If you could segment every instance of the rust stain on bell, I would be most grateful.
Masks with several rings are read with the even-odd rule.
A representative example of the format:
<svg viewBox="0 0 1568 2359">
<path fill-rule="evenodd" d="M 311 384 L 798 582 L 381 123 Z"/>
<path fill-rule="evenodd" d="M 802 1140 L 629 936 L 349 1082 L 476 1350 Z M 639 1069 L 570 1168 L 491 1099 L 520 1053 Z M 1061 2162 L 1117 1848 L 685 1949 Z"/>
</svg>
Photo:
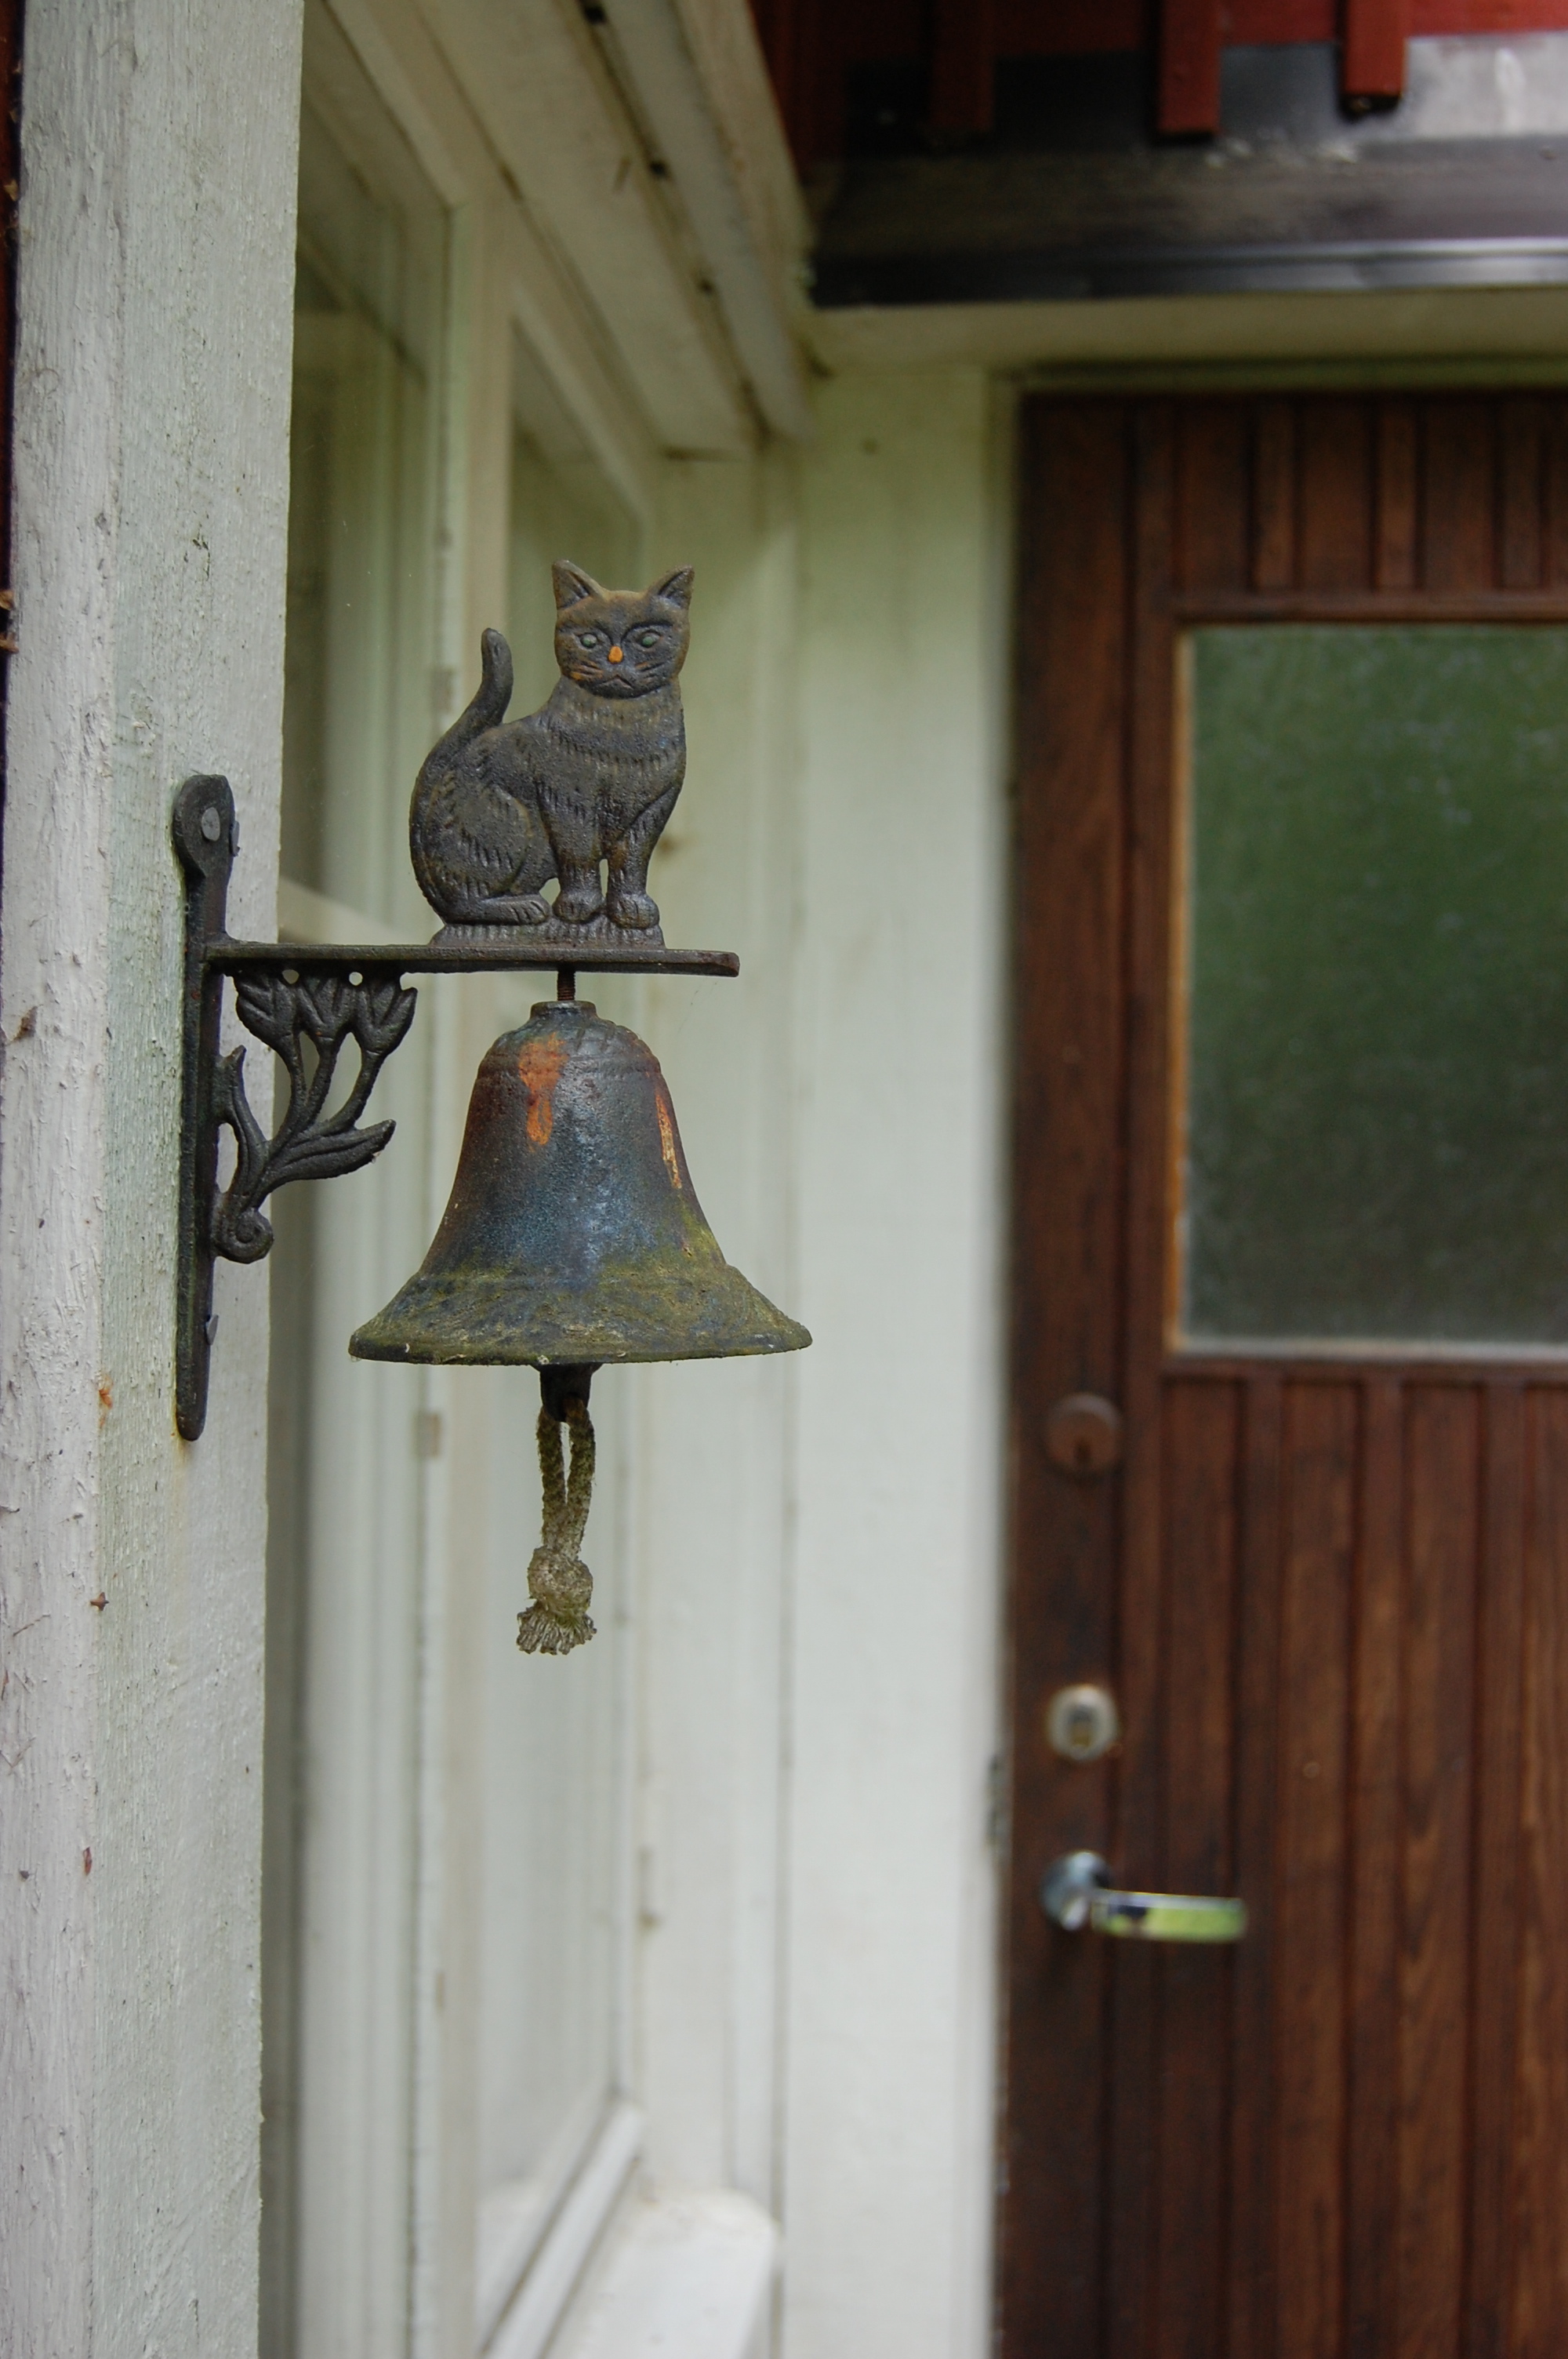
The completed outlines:
<svg viewBox="0 0 1568 2359">
<path fill-rule="evenodd" d="M 655 1111 L 659 1127 L 662 1156 L 674 1188 L 678 1191 L 682 1189 L 682 1171 L 673 1109 L 661 1080 L 655 1094 Z"/>
<path fill-rule="evenodd" d="M 424 1265 L 384 1310 L 354 1334 L 349 1349 L 359 1358 L 554 1366 L 777 1353 L 803 1348 L 811 1339 L 726 1262 L 695 1196 L 667 1090 L 654 1053 L 633 1034 L 600 1017 L 591 1004 L 569 1001 L 535 1006 L 529 1025 L 496 1041 L 479 1070 L 450 1201 Z"/>
<path fill-rule="evenodd" d="M 559 1039 L 532 1039 L 525 1031 L 522 1037 L 525 1044 L 518 1058 L 517 1071 L 527 1095 L 526 1136 L 534 1146 L 543 1146 L 549 1140 L 553 1125 L 553 1093 L 569 1051 Z"/>
</svg>

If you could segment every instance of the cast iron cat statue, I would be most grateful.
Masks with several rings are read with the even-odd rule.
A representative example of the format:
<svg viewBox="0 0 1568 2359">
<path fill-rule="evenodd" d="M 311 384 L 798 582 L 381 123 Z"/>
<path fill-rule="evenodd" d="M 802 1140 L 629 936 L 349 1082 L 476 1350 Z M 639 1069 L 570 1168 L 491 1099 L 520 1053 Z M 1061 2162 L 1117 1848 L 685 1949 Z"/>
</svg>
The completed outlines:
<svg viewBox="0 0 1568 2359">
<path fill-rule="evenodd" d="M 600 940 L 622 929 L 652 944 L 660 942 L 657 907 L 645 892 L 649 859 L 684 783 L 686 752 L 679 675 L 688 647 L 692 569 L 681 567 L 642 592 L 607 591 L 576 565 L 559 560 L 552 570 L 557 609 L 554 647 L 561 676 L 539 712 L 505 723 L 514 671 L 508 642 L 493 628 L 482 634 L 482 681 L 471 703 L 427 756 L 416 781 L 410 814 L 411 855 L 421 890 L 449 928 L 546 927 L 551 939 L 590 926 Z M 552 876 L 560 881 L 553 906 L 540 890 Z M 600 862 L 608 864 L 608 888 L 600 886 Z"/>
</svg>

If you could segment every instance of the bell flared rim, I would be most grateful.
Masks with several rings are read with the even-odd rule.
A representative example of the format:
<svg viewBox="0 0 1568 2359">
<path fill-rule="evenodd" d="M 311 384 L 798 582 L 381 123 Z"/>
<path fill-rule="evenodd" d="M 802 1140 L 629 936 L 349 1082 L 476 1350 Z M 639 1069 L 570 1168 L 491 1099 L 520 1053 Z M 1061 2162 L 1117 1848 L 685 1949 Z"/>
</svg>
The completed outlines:
<svg viewBox="0 0 1568 2359">
<path fill-rule="evenodd" d="M 359 1360 L 551 1366 L 740 1356 L 801 1350 L 812 1340 L 725 1260 L 697 1200 L 664 1078 L 648 1045 L 580 1002 L 536 1007 L 527 1026 L 497 1038 L 479 1068 L 449 1204 L 424 1263 L 381 1312 L 356 1332 L 348 1349 Z"/>
<path fill-rule="evenodd" d="M 416 1273 L 382 1312 L 353 1333 L 348 1350 L 356 1358 L 415 1364 L 517 1365 L 611 1364 L 772 1354 L 804 1349 L 813 1341 L 806 1329 L 780 1311 L 735 1268 L 722 1262 L 696 1272 L 616 1272 L 611 1281 L 580 1288 L 516 1271 Z"/>
</svg>

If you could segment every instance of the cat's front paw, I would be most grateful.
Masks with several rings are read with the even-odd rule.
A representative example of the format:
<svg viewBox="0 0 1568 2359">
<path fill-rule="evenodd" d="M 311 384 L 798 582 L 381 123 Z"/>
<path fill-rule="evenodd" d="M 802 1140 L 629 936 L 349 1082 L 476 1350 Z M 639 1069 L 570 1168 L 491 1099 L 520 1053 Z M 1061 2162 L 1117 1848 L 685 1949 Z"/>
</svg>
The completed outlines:
<svg viewBox="0 0 1568 2359">
<path fill-rule="evenodd" d="M 588 924 L 601 915 L 605 907 L 602 894 L 593 886 L 564 887 L 557 894 L 553 914 L 557 919 L 573 924 Z"/>
<path fill-rule="evenodd" d="M 659 914 L 657 905 L 648 895 L 638 893 L 619 893 L 612 889 L 607 905 L 611 919 L 617 926 L 642 931 L 658 925 Z"/>
</svg>

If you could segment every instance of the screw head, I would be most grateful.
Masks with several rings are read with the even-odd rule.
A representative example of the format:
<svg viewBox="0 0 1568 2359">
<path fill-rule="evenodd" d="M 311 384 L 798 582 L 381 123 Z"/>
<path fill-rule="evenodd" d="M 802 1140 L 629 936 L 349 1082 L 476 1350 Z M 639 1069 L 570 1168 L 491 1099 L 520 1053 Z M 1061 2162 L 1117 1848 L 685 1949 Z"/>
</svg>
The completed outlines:
<svg viewBox="0 0 1568 2359">
<path fill-rule="evenodd" d="M 1046 1736 L 1053 1751 L 1065 1759 L 1084 1764 L 1098 1760 L 1119 1742 L 1121 1732 L 1119 1714 L 1113 1696 L 1100 1684 L 1084 1683 L 1061 1688 L 1048 1699 L 1045 1713 Z"/>
<path fill-rule="evenodd" d="M 201 836 L 210 843 L 216 843 L 222 832 L 222 817 L 216 806 L 209 805 L 202 812 L 200 823 Z"/>
</svg>

